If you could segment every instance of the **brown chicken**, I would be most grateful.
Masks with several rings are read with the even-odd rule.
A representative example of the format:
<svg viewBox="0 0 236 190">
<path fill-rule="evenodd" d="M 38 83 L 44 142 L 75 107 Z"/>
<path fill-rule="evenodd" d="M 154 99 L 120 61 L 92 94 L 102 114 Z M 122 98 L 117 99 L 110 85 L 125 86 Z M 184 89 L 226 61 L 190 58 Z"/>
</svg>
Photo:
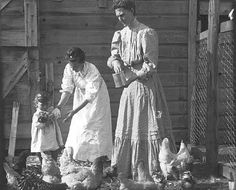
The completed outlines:
<svg viewBox="0 0 236 190">
<path fill-rule="evenodd" d="M 72 190 L 93 190 L 100 186 L 103 176 L 103 163 L 108 160 L 107 156 L 103 156 L 96 158 L 91 166 L 92 167 L 84 167 L 80 166 L 72 159 L 71 154 L 70 155 L 71 151 L 69 148 L 69 151 L 67 150 L 64 152 L 60 161 L 61 166 L 60 167 L 62 178 L 61 177 L 62 182 L 67 184 Z"/>
</svg>

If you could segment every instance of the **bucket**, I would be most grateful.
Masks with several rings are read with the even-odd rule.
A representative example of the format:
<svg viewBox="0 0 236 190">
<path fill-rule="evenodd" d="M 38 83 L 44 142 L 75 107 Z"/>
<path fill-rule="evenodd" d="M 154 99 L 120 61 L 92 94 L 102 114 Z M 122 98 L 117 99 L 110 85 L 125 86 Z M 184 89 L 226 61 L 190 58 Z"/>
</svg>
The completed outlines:
<svg viewBox="0 0 236 190">
<path fill-rule="evenodd" d="M 125 76 L 123 71 L 119 72 L 121 73 L 116 73 L 112 74 L 115 85 L 115 88 L 120 88 L 126 86 L 126 81 Z"/>
</svg>

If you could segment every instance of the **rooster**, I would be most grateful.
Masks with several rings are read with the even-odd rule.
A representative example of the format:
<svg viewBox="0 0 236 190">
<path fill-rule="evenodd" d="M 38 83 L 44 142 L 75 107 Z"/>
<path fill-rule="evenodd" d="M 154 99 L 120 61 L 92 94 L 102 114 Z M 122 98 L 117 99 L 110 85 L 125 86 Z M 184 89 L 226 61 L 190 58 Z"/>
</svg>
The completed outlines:
<svg viewBox="0 0 236 190">
<path fill-rule="evenodd" d="M 178 171 L 176 167 L 177 155 L 177 154 L 172 153 L 169 146 L 169 142 L 168 138 L 164 138 L 162 142 L 159 154 L 159 158 L 160 166 L 162 172 L 166 180 L 172 178 L 177 179 L 178 177 Z"/>
</svg>

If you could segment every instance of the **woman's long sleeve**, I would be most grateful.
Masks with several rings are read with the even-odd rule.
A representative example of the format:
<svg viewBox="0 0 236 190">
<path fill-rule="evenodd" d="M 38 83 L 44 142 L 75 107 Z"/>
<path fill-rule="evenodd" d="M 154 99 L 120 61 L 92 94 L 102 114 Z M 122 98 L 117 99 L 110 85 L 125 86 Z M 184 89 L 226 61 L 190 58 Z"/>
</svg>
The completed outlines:
<svg viewBox="0 0 236 190">
<path fill-rule="evenodd" d="M 144 33 L 142 38 L 142 42 L 143 56 L 144 62 L 143 67 L 145 67 L 149 70 L 152 71 L 156 69 L 158 62 L 158 37 L 156 32 L 152 29 L 147 29 Z"/>
<path fill-rule="evenodd" d="M 67 64 L 64 70 L 63 77 L 62 81 L 61 88 L 60 92 L 70 92 L 68 93 L 72 94 L 75 86 L 74 87 L 73 76 L 71 72 L 69 64 Z"/>
</svg>

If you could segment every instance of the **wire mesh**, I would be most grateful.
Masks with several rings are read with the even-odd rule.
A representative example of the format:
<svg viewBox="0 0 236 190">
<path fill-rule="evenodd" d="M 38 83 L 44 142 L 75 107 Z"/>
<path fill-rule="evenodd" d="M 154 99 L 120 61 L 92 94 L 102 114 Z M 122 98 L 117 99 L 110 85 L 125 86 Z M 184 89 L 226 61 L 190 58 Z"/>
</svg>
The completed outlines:
<svg viewBox="0 0 236 190">
<path fill-rule="evenodd" d="M 218 51 L 219 77 L 219 107 L 220 111 L 219 124 L 219 136 L 225 146 L 223 146 L 224 148 L 219 150 L 220 159 L 225 162 L 230 164 L 233 167 L 235 167 L 236 159 L 236 129 L 235 125 L 236 107 L 235 102 L 236 104 L 235 98 L 236 76 L 235 72 L 236 70 L 234 62 L 234 46 L 233 31 L 228 31 L 220 34 L 219 35 Z"/>
<path fill-rule="evenodd" d="M 192 107 L 191 113 L 192 125 L 190 135 L 190 140 L 191 144 L 196 145 L 205 145 L 205 134 L 207 123 L 207 38 L 200 40 L 197 45 L 196 61 L 195 71 L 195 75 L 193 92 L 192 101 L 191 100 Z"/>
<path fill-rule="evenodd" d="M 234 48 L 233 31 L 228 31 L 219 34 L 217 58 L 218 62 L 219 75 L 218 80 L 219 87 L 218 88 L 219 102 L 218 107 L 219 115 L 218 138 L 219 148 L 218 152 L 219 152 L 218 156 L 219 160 L 229 164 L 231 167 L 235 167 L 236 159 L 236 102 L 235 98 L 236 80 L 236 67 L 234 63 Z M 206 138 L 207 116 L 207 47 L 207 38 L 205 38 L 200 40 L 197 44 L 197 48 L 195 64 L 195 70 L 193 90 L 191 105 L 191 116 L 190 139 L 191 144 L 197 146 L 205 146 Z"/>
</svg>

